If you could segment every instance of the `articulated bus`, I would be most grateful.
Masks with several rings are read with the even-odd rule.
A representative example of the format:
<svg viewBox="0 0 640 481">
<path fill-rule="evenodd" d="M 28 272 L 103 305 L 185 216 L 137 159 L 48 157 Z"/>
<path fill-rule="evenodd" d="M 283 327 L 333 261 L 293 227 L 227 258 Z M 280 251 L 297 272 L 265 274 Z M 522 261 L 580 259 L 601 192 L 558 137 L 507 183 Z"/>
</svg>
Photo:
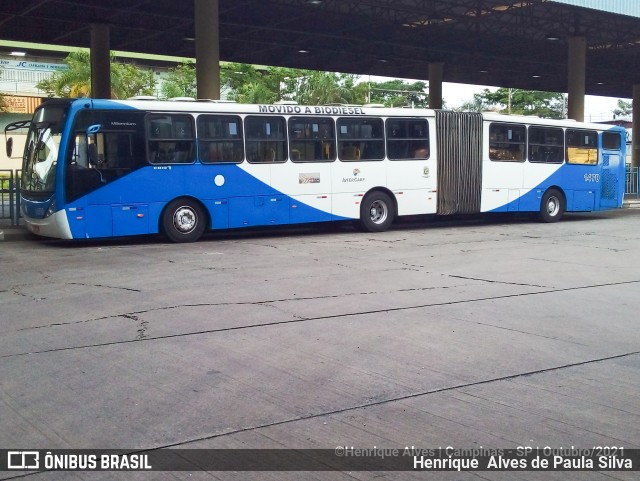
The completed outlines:
<svg viewBox="0 0 640 481">
<path fill-rule="evenodd" d="M 397 216 L 425 214 L 459 214 L 494 212 L 534 212 L 545 222 L 559 221 L 564 212 L 596 211 L 622 207 L 625 172 L 625 131 L 619 127 L 488 113 L 464 113 L 423 109 L 400 109 L 366 106 L 246 105 L 212 101 L 191 101 L 56 99 L 41 104 L 30 123 L 23 160 L 21 207 L 27 228 L 38 235 L 69 239 L 78 239 L 163 233 L 174 242 L 196 241 L 207 230 L 348 220 L 357 221 L 366 231 L 377 232 L 387 230 Z"/>
</svg>

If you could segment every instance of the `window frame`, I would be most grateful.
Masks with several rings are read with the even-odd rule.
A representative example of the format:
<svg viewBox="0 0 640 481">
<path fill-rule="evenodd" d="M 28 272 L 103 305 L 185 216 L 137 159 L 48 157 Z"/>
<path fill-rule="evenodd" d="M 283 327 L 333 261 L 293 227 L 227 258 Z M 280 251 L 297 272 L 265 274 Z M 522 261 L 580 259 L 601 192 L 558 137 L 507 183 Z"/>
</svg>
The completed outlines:
<svg viewBox="0 0 640 481">
<path fill-rule="evenodd" d="M 293 163 L 333 162 L 337 159 L 336 144 L 336 123 L 332 117 L 312 116 L 292 116 L 287 119 L 287 123 L 289 146 L 289 157 Z M 323 156 L 329 147 L 327 157 L 318 159 L 316 154 L 313 159 L 306 159 L 306 155 L 301 157 L 300 152 L 302 149 L 306 153 L 308 150 L 307 146 L 313 146 L 314 155 L 317 151 L 316 147 L 320 146 L 320 151 Z M 299 136 L 296 129 L 296 123 L 305 123 L 304 129 Z M 316 135 L 312 127 L 307 133 L 307 125 L 314 125 L 314 119 L 319 127 Z M 322 134 L 322 126 L 330 125 L 330 131 L 328 136 Z M 294 152 L 298 152 L 298 159 L 295 158 Z"/>
<path fill-rule="evenodd" d="M 527 158 L 530 163 L 541 164 L 561 164 L 565 162 L 565 133 L 562 127 L 539 125 L 529 125 L 527 136 Z M 560 134 L 561 144 L 537 143 L 532 143 L 531 141 L 532 137 L 531 132 L 532 129 L 545 130 L 553 130 Z M 560 159 L 555 161 L 541 160 L 533 160 L 532 150 L 532 146 L 537 147 L 556 148 L 560 148 Z"/>
<path fill-rule="evenodd" d="M 343 162 L 379 161 L 383 161 L 386 156 L 385 128 L 384 121 L 381 117 L 338 117 L 336 121 L 336 128 L 338 159 Z M 351 135 L 341 136 L 342 127 L 359 124 L 358 130 L 360 131 L 363 126 L 371 126 L 371 133 L 373 133 L 374 122 L 378 124 L 379 136 L 375 137 L 368 137 L 361 135 Z M 381 148 L 381 152 L 380 156 L 375 158 L 363 156 L 363 152 L 373 150 L 369 148 L 365 149 L 365 147 L 371 147 L 372 142 L 378 144 Z M 344 155 L 348 148 L 349 152 L 353 151 L 353 155 Z"/>
<path fill-rule="evenodd" d="M 145 117 L 146 157 L 150 165 L 186 165 L 195 163 L 197 158 L 195 120 L 193 116 L 187 113 L 169 112 L 149 112 Z M 171 136 L 153 136 L 151 133 L 153 119 L 162 117 L 167 118 L 171 118 Z M 173 119 L 186 119 L 190 129 L 190 137 L 175 135 L 175 125 Z M 166 147 L 173 143 L 174 145 L 174 150 L 166 153 L 167 158 L 164 160 L 160 160 L 161 144 L 166 144 Z M 181 149 L 176 149 L 179 143 L 190 144 L 189 150 Z M 178 160 L 178 153 L 186 153 L 186 158 L 183 160 Z M 151 150 L 151 143 L 157 144 L 157 150 Z M 152 152 L 156 152 L 154 156 L 152 161 Z"/>
<path fill-rule="evenodd" d="M 243 121 L 245 145 L 245 157 L 247 161 L 252 164 L 275 164 L 287 162 L 288 154 L 287 122 L 285 116 L 275 115 L 263 115 L 251 114 L 244 117 Z M 269 139 L 259 136 L 252 136 L 253 126 L 249 127 L 248 124 L 259 119 L 265 120 L 268 119 L 277 119 L 282 125 L 282 137 L 276 137 Z M 260 160 L 252 159 L 250 144 L 265 143 L 264 150 L 261 148 L 255 150 L 257 155 L 261 156 Z M 276 159 L 277 150 L 273 150 L 273 146 L 269 146 L 269 142 L 282 145 L 282 154 Z M 272 155 L 274 156 L 270 159 L 268 157 Z M 267 151 L 269 148 L 272 152 Z M 263 126 L 267 125 L 264 122 Z"/>
<path fill-rule="evenodd" d="M 428 160 L 430 157 L 430 146 L 429 123 L 428 118 L 418 117 L 388 117 L 385 122 L 386 155 L 388 159 L 392 161 L 407 160 Z M 413 125 L 420 123 L 424 123 L 425 136 L 421 137 L 413 135 L 406 135 L 403 137 L 397 137 L 393 136 L 393 122 L 406 123 L 404 134 L 410 134 L 409 129 L 409 123 L 414 123 Z M 415 155 L 397 156 L 390 153 L 396 150 L 395 146 L 402 145 L 407 155 L 411 150 Z M 426 155 L 419 155 L 421 151 L 426 151 Z M 395 148 L 390 148 L 392 144 Z"/>
<path fill-rule="evenodd" d="M 604 131 L 601 133 L 602 137 L 601 141 L 602 149 L 605 150 L 616 151 L 620 151 L 622 146 L 622 141 L 621 137 L 620 132 L 616 131 Z M 613 147 L 605 146 L 605 137 L 611 137 L 616 139 L 617 146 Z"/>
<path fill-rule="evenodd" d="M 204 164 L 239 164 L 244 162 L 245 156 L 244 122 L 240 115 L 229 113 L 202 113 L 196 119 L 197 135 L 198 157 L 199 161 Z M 229 133 L 229 137 L 216 137 L 205 134 L 205 123 L 209 118 L 222 119 L 227 119 L 223 125 L 227 130 L 232 123 L 231 119 L 235 120 L 237 132 L 235 137 L 230 136 L 234 134 Z M 210 152 L 212 145 L 221 146 L 223 149 L 215 148 L 217 158 L 213 160 L 205 158 L 205 152 Z M 224 151 L 230 149 L 233 154 L 229 157 L 225 157 L 225 154 L 219 155 L 220 150 Z"/>
<path fill-rule="evenodd" d="M 565 156 L 567 164 L 576 165 L 582 165 L 593 166 L 598 165 L 600 158 L 598 146 L 598 131 L 596 130 L 577 128 L 567 128 L 565 131 Z M 570 145 L 569 140 L 570 133 L 581 133 L 583 138 L 585 134 L 589 134 L 595 138 L 595 145 L 585 147 L 584 144 L 578 145 Z M 572 156 L 574 158 L 584 157 L 585 152 L 588 160 L 589 160 L 590 154 L 595 151 L 595 162 L 587 162 L 572 160 Z M 573 154 L 571 154 L 572 150 L 573 148 Z"/>
<path fill-rule="evenodd" d="M 528 138 L 527 133 L 527 125 L 523 123 L 494 121 L 489 124 L 488 135 L 489 135 L 488 142 L 488 156 L 491 161 L 500 162 L 525 162 L 527 154 L 527 142 Z M 522 129 L 524 133 L 524 140 L 520 141 L 513 141 L 509 139 L 503 140 L 497 140 L 492 141 L 492 128 L 495 126 L 510 127 L 517 127 Z M 513 149 L 508 149 L 495 147 L 496 145 L 517 146 L 522 146 L 521 153 L 521 159 L 499 158 L 492 156 L 500 152 L 509 152 Z M 492 154 L 492 149 L 494 150 L 495 154 Z"/>
</svg>

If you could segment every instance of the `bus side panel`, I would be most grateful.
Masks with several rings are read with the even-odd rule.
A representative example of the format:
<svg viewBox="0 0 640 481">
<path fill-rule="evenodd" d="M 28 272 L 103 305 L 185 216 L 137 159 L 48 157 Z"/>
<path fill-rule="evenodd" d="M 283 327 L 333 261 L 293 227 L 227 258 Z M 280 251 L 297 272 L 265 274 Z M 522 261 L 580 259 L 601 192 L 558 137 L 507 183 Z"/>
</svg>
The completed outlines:
<svg viewBox="0 0 640 481">
<path fill-rule="evenodd" d="M 294 223 L 320 222 L 332 220 L 331 211 L 331 179 L 333 162 L 290 162 L 273 166 L 274 172 L 271 177 L 271 184 L 275 192 L 280 192 L 288 196 L 289 222 Z"/>
<path fill-rule="evenodd" d="M 571 212 L 577 212 L 592 211 L 598 208 L 600 204 L 602 173 L 602 157 L 600 156 L 598 164 L 594 165 L 565 164 L 563 168 L 563 184 L 567 198 L 566 211 Z"/>
<path fill-rule="evenodd" d="M 524 174 L 523 181 L 524 189 L 520 198 L 518 211 L 523 212 L 539 212 L 544 193 L 548 188 L 554 185 L 563 185 L 563 173 L 562 175 L 563 164 L 555 163 L 532 163 L 528 161 L 524 163 Z"/>
<path fill-rule="evenodd" d="M 334 220 L 343 219 L 360 219 L 360 206 L 364 195 L 370 190 L 377 187 L 387 185 L 387 177 L 386 173 L 387 163 L 383 161 L 361 161 L 349 162 L 337 161 L 333 164 L 332 187 L 333 196 L 332 209 Z"/>
<path fill-rule="evenodd" d="M 389 160 L 387 164 L 387 175 L 388 187 L 395 195 L 398 206 L 398 215 L 435 214 L 437 209 L 437 178 L 436 174 L 437 164 L 435 149 L 433 149 L 430 158 L 426 160 Z"/>
<path fill-rule="evenodd" d="M 499 162 L 488 160 L 483 161 L 481 212 L 504 212 L 518 210 L 520 193 L 523 186 L 523 179 L 524 163 L 520 162 Z"/>
<path fill-rule="evenodd" d="M 133 203 L 135 204 L 114 205 L 111 209 L 113 224 L 113 236 L 119 236 L 145 234 L 149 233 L 149 204 Z"/>
</svg>

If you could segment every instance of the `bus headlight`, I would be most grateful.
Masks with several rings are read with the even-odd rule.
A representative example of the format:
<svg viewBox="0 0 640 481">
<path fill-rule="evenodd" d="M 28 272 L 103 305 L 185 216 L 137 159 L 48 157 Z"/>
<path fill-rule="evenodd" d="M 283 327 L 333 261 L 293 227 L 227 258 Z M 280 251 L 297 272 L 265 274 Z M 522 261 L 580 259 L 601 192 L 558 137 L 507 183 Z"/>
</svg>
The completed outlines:
<svg viewBox="0 0 640 481">
<path fill-rule="evenodd" d="M 56 204 L 55 199 L 53 199 L 50 204 L 45 214 L 45 218 L 46 218 L 52 215 L 56 212 Z"/>
</svg>

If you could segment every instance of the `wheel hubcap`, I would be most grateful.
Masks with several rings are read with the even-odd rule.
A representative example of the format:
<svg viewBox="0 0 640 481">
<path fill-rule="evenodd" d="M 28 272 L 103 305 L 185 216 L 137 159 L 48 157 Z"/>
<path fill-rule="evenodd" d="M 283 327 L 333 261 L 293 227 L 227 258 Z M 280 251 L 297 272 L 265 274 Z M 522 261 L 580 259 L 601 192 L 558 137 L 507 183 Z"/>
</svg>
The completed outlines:
<svg viewBox="0 0 640 481">
<path fill-rule="evenodd" d="M 553 196 L 548 199 L 547 206 L 547 213 L 551 216 L 556 216 L 558 213 L 560 208 L 560 204 L 559 199 L 554 196 Z"/>
<path fill-rule="evenodd" d="M 173 223 L 175 228 L 181 233 L 186 234 L 194 230 L 198 220 L 195 212 L 191 208 L 183 206 L 177 209 L 176 210 L 173 217 Z"/>
<path fill-rule="evenodd" d="M 372 221 L 376 224 L 381 224 L 386 220 L 387 216 L 387 207 L 385 203 L 381 201 L 376 201 L 371 204 L 370 209 L 370 217 Z"/>
</svg>

